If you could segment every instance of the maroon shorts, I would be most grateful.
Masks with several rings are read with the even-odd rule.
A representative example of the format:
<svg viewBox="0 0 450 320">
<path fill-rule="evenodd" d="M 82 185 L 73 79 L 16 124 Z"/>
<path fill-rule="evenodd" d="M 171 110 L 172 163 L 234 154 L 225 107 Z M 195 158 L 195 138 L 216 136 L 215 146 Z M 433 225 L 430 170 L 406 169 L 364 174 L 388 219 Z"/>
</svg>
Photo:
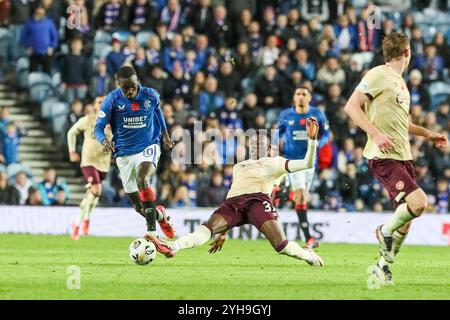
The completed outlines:
<svg viewBox="0 0 450 320">
<path fill-rule="evenodd" d="M 391 159 L 379 159 L 375 159 L 369 160 L 369 168 L 373 176 L 378 179 L 388 192 L 394 209 L 399 205 L 405 201 L 405 197 L 420 187 L 416 183 L 415 169 L 413 161 L 403 161 Z"/>
<path fill-rule="evenodd" d="M 269 220 L 278 220 L 278 214 L 273 205 L 270 197 L 263 193 L 255 193 L 251 194 L 247 194 L 226 199 L 222 206 L 217 209 L 213 214 L 217 214 L 222 216 L 227 221 L 229 229 L 249 223 L 255 226 L 259 230 L 264 223 Z"/>
<path fill-rule="evenodd" d="M 85 167 L 81 167 L 81 170 L 84 178 L 87 183 L 91 183 L 92 185 L 101 184 L 104 179 L 106 178 L 107 174 L 106 172 L 102 172 L 96 169 L 95 167 L 91 166 L 87 166 Z"/>
</svg>

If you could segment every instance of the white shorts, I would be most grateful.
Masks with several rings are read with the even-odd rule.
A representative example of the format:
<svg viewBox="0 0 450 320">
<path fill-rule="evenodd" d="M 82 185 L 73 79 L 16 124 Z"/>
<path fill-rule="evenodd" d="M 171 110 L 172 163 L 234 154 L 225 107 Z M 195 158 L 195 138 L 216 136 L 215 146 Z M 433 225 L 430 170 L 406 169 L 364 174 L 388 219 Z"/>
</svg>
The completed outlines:
<svg viewBox="0 0 450 320">
<path fill-rule="evenodd" d="M 305 189 L 303 190 L 309 191 L 311 187 L 313 181 L 315 170 L 314 168 L 310 168 L 312 169 L 303 170 L 296 172 L 292 173 L 288 173 L 287 175 L 290 187 L 292 191 L 300 189 Z"/>
<path fill-rule="evenodd" d="M 119 169 L 122 182 L 125 193 L 133 193 L 138 191 L 137 180 L 137 171 L 140 164 L 144 162 L 150 162 L 157 166 L 160 157 L 161 151 L 159 144 L 153 144 L 148 147 L 141 152 L 140 153 L 128 156 L 118 157 L 116 159 L 116 163 Z"/>
</svg>

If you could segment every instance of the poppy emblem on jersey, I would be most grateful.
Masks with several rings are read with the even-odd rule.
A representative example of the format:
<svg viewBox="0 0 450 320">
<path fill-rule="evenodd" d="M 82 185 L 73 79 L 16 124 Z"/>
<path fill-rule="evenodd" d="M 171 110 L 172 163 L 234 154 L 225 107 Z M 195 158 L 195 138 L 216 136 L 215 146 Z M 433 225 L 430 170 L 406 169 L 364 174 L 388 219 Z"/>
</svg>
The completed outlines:
<svg viewBox="0 0 450 320">
<path fill-rule="evenodd" d="M 131 110 L 134 111 L 139 111 L 140 109 L 139 107 L 139 103 L 132 103 L 131 106 Z"/>
<path fill-rule="evenodd" d="M 299 125 L 306 125 L 306 119 L 300 119 L 299 123 L 301 124 Z"/>
<path fill-rule="evenodd" d="M 148 100 L 146 100 L 144 104 L 144 106 L 147 110 L 148 109 L 151 107 L 151 102 Z"/>
<path fill-rule="evenodd" d="M 397 182 L 395 186 L 395 188 L 399 191 L 403 190 L 404 188 L 404 182 L 400 180 L 400 181 Z"/>
</svg>

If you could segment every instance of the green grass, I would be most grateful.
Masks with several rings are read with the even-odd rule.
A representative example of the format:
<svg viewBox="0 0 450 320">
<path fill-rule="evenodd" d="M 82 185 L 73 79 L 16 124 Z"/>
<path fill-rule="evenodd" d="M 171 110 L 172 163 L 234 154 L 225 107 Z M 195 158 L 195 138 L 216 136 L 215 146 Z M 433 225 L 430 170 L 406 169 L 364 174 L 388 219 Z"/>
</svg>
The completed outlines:
<svg viewBox="0 0 450 320">
<path fill-rule="evenodd" d="M 301 261 L 276 254 L 265 240 L 253 241 L 228 240 L 220 253 L 208 255 L 207 246 L 182 252 L 174 259 L 167 259 L 159 254 L 152 264 L 143 266 L 135 265 L 128 257 L 128 246 L 133 238 L 86 237 L 75 243 L 69 237 L 56 236 L 8 235 L 2 234 L 0 238 L 0 299 L 450 299 L 450 248 L 443 247 L 405 246 L 392 268 L 397 285 L 374 290 L 367 289 L 367 268 L 374 263 L 377 255 L 377 247 L 373 245 L 325 244 L 317 252 L 325 259 L 325 268 L 313 268 Z M 67 268 L 74 265 L 81 269 L 81 288 L 77 290 L 67 290 Z"/>
</svg>

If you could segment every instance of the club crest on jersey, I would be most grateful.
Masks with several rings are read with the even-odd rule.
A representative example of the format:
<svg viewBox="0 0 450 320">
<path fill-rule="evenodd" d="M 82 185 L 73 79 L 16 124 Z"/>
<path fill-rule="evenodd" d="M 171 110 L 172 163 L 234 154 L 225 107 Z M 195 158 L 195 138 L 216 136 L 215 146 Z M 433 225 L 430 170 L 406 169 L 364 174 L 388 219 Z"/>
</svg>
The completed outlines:
<svg viewBox="0 0 450 320">
<path fill-rule="evenodd" d="M 151 103 L 150 100 L 145 100 L 144 106 L 147 110 L 148 109 L 151 107 Z"/>
<path fill-rule="evenodd" d="M 105 118 L 106 116 L 105 112 L 101 111 L 100 111 L 98 115 L 99 118 Z"/>
<path fill-rule="evenodd" d="M 131 110 L 134 111 L 138 111 L 140 110 L 139 106 L 140 107 L 139 103 L 132 103 L 131 106 Z"/>
<path fill-rule="evenodd" d="M 397 182 L 395 186 L 395 188 L 399 191 L 403 190 L 405 185 L 403 181 L 401 181 L 401 180 Z"/>
</svg>

